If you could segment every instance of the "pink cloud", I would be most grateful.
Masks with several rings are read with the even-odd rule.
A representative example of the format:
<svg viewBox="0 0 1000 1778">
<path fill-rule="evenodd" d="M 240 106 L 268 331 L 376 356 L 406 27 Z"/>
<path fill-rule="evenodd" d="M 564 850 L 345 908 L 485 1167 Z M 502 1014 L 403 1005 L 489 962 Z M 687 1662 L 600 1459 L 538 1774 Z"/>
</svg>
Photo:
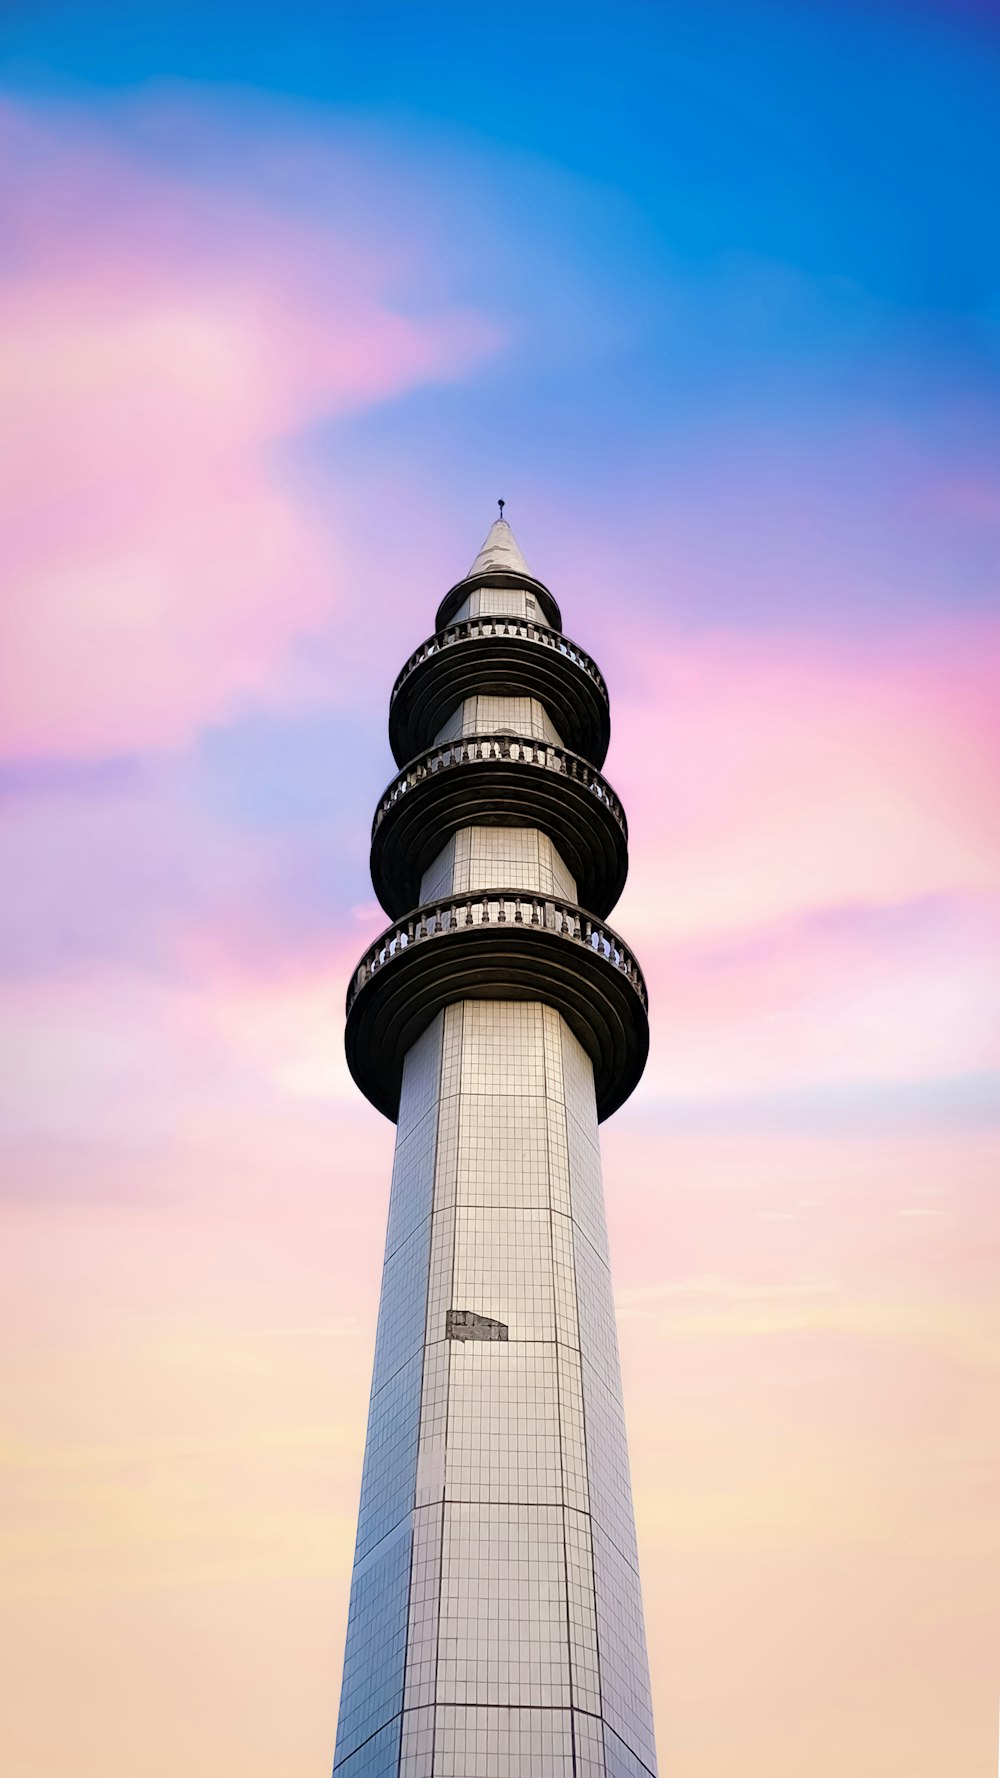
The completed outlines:
<svg viewBox="0 0 1000 1778">
<path fill-rule="evenodd" d="M 5 191 L 7 252 L 0 284 L 0 397 L 8 420 L 0 453 L 0 480 L 6 513 L 1 747 L 9 755 L 103 752 L 174 744 L 248 694 L 262 694 L 284 648 L 327 616 L 339 597 L 339 551 L 328 519 L 294 487 L 280 447 L 312 424 L 393 396 L 427 379 L 454 377 L 497 341 L 495 331 L 476 315 L 447 307 L 415 319 L 391 306 L 388 267 L 336 225 L 289 218 L 247 189 L 199 187 L 151 168 L 72 120 L 45 123 L 8 104 L 0 115 L 4 156 L 20 170 L 16 188 Z M 421 266 L 407 268 L 418 295 Z"/>
<path fill-rule="evenodd" d="M 988 902 L 906 903 L 880 909 L 846 908 L 825 918 L 784 920 L 720 944 L 697 942 L 651 953 L 647 970 L 655 995 L 655 1040 L 646 1093 L 723 1105 L 763 1091 L 792 1095 L 821 1084 L 857 1087 L 950 1078 L 1000 1065 L 1000 1023 L 996 1011 L 1000 979 L 991 959 L 999 954 L 1000 910 Z M 919 1111 L 919 1094 L 914 1096 L 907 1115 Z"/>
<path fill-rule="evenodd" d="M 789 629 L 754 635 L 660 633 L 627 663 L 631 682 L 618 700 L 610 772 L 627 802 L 633 835 L 633 873 L 621 916 L 630 931 L 654 942 L 738 929 L 828 907 L 909 902 L 915 895 L 989 894 L 1000 872 L 994 760 L 1000 755 L 1000 723 L 991 682 L 1000 636 L 992 619 L 871 635 L 858 645 L 799 636 Z"/>
<path fill-rule="evenodd" d="M 992 679 L 1000 637 L 990 617 L 873 632 L 857 641 L 797 633 L 788 625 L 768 631 L 691 633 L 666 624 L 647 624 L 648 645 L 611 659 L 615 720 L 609 774 L 627 804 L 632 844 L 631 877 L 614 922 L 636 947 L 653 995 L 654 1045 L 645 1094 L 679 1102 L 724 1102 L 774 1090 L 793 1095 L 821 1084 L 912 1082 L 986 1070 L 1000 1057 L 996 975 L 1000 822 L 993 762 L 1000 756 L 1000 727 Z"/>
<path fill-rule="evenodd" d="M 252 830 L 224 821 L 201 805 L 189 779 L 166 768 L 127 774 L 114 786 L 11 798 L 0 819 L 0 872 L 8 882 L 0 910 L 0 974 L 47 979 L 129 968 L 173 979 L 212 981 L 239 960 L 248 977 L 268 979 L 294 957 L 304 970 L 325 967 L 341 924 L 335 877 L 338 831 L 336 823 L 305 824 L 290 835 L 283 830 Z M 364 942 L 365 931 L 378 929 L 374 913 L 363 929 L 350 922 L 344 937 L 348 950 Z M 355 961 L 345 954 L 345 971 Z"/>
<path fill-rule="evenodd" d="M 653 997 L 654 1043 L 638 1106 L 735 1109 L 778 1093 L 794 1122 L 797 1096 L 842 1089 L 860 1093 L 897 1088 L 984 1072 L 998 1057 L 996 851 L 993 790 L 983 763 L 992 757 L 995 718 L 987 684 L 990 634 L 985 624 L 973 635 L 943 628 L 904 654 L 897 640 L 871 641 L 863 660 L 783 633 L 764 647 L 730 637 L 666 637 L 616 701 L 616 749 L 627 775 L 611 769 L 633 821 L 632 879 L 614 922 L 638 951 Z M 276 1069 L 324 1094 L 330 1079 L 327 1043 L 339 1050 L 340 994 L 357 956 L 385 919 L 368 901 L 362 843 L 346 858 L 343 842 L 368 811 L 278 827 L 235 826 L 191 797 L 190 781 L 165 770 L 111 787 L 98 796 L 27 797 L 6 813 L 8 967 L 45 976 L 62 969 L 97 979 L 104 970 L 148 970 L 250 1008 L 254 1030 L 303 1018 L 303 1031 L 332 1020 L 329 1037 L 275 1062 Z M 322 1011 L 305 1014 L 314 980 L 323 982 Z M 839 1101 L 813 1100 L 818 1115 L 836 1118 Z"/>
</svg>

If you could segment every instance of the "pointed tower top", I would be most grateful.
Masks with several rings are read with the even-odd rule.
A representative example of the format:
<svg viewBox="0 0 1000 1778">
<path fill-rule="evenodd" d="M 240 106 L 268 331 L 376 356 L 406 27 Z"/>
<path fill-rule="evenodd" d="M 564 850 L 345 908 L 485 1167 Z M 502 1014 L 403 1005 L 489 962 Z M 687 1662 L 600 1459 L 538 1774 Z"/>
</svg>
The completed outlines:
<svg viewBox="0 0 1000 1778">
<path fill-rule="evenodd" d="M 500 501 L 501 515 L 493 524 L 477 556 L 468 572 L 467 579 L 482 573 L 508 570 L 524 575 L 530 575 L 530 571 L 510 528 L 509 523 L 501 516 L 505 501 Z"/>
<path fill-rule="evenodd" d="M 499 500 L 501 515 L 492 525 L 483 544 L 465 577 L 449 590 L 438 607 L 435 628 L 440 630 L 450 623 L 468 596 L 476 587 L 488 584 L 504 586 L 517 585 L 533 594 L 540 609 L 542 623 L 556 630 L 561 630 L 561 616 L 558 604 L 549 590 L 532 575 L 508 523 L 502 516 L 506 501 Z"/>
</svg>

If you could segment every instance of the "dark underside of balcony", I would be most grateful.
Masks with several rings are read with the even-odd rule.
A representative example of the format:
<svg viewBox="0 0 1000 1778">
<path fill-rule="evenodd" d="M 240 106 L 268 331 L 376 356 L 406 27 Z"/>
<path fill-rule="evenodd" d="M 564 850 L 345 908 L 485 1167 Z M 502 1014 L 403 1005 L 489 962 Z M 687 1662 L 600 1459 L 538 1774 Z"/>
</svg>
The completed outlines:
<svg viewBox="0 0 1000 1778">
<path fill-rule="evenodd" d="M 627 830 L 617 797 L 581 759 L 578 778 L 568 771 L 507 757 L 463 758 L 452 764 L 461 751 L 458 744 L 436 752 L 433 765 L 401 776 L 381 805 L 373 834 L 371 858 L 372 881 L 379 900 L 390 916 L 397 919 L 419 903 L 421 878 L 450 838 L 462 828 L 481 825 L 533 828 L 549 837 L 576 883 L 576 900 L 600 918 L 606 917 L 620 897 L 627 875 Z M 474 739 L 461 750 L 467 755 L 487 750 Z M 548 757 L 565 761 L 568 756 L 549 750 Z"/>
<path fill-rule="evenodd" d="M 606 1118 L 626 1100 L 641 1077 L 648 1051 L 648 1019 L 641 973 L 622 941 L 580 910 L 517 891 L 497 890 L 481 895 L 449 898 L 415 914 L 379 939 L 356 970 L 348 997 L 346 1047 L 350 1073 L 371 1102 L 390 1119 L 397 1115 L 404 1055 L 441 1009 L 463 999 L 539 1000 L 561 1013 L 594 1064 L 598 1117 Z M 498 919 L 497 907 L 506 904 L 506 914 Z M 489 921 L 480 913 L 489 903 Z"/>
<path fill-rule="evenodd" d="M 398 678 L 390 703 L 389 740 L 396 763 L 402 766 L 430 746 L 464 699 L 480 695 L 530 698 L 541 702 L 563 743 L 598 768 L 603 765 L 611 735 L 607 690 L 597 669 L 575 645 L 567 643 L 555 632 L 537 626 L 499 620 L 473 620 L 442 632 L 424 644 Z"/>
</svg>

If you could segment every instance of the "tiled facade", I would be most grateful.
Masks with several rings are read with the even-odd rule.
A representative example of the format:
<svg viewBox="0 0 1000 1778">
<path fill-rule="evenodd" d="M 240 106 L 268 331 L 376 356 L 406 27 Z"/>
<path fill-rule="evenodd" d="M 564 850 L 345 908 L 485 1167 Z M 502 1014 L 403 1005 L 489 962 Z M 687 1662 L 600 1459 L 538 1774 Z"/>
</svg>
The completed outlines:
<svg viewBox="0 0 1000 1778">
<path fill-rule="evenodd" d="M 577 897 L 576 885 L 551 840 L 535 829 L 479 826 L 461 829 L 446 845 L 422 878 L 420 897 L 422 903 L 452 894 L 509 885 L 574 902 Z"/>
<path fill-rule="evenodd" d="M 646 1778 L 657 1771 L 602 1190 L 593 1065 L 560 1013 L 540 1001 L 468 998 L 444 1008 L 409 1050 L 404 1063 L 334 1774 L 338 1778 Z M 532 828 L 480 826 L 461 829 L 425 874 L 421 899 L 508 884 L 576 900 L 576 887 L 550 840 Z M 456 710 L 457 734 L 543 726 L 549 719 L 529 701 L 479 696 Z"/>
<path fill-rule="evenodd" d="M 562 740 L 543 705 L 537 699 L 497 695 L 478 695 L 462 702 L 434 739 L 438 743 L 479 734 L 507 732 L 560 745 Z"/>
<path fill-rule="evenodd" d="M 542 616 L 535 595 L 516 588 L 483 587 L 472 592 L 456 611 L 454 621 L 460 621 L 465 617 L 496 616 L 524 617 L 536 621 Z"/>
</svg>

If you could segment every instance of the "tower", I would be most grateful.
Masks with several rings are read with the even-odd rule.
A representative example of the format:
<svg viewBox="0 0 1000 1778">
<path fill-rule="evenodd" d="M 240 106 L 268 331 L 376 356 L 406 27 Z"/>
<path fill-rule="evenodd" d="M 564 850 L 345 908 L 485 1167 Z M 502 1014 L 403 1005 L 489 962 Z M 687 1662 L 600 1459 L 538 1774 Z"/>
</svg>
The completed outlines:
<svg viewBox="0 0 1000 1778">
<path fill-rule="evenodd" d="M 370 860 L 376 893 L 394 924 L 366 951 L 347 993 L 346 1055 L 357 1085 L 398 1124 L 333 1778 L 650 1778 L 656 1763 L 598 1145 L 598 1122 L 622 1104 L 639 1080 L 648 1050 L 647 993 L 636 959 L 604 921 L 620 895 L 627 869 L 627 825 L 619 800 L 601 773 L 611 730 L 607 689 L 595 662 L 563 634 L 557 601 L 530 573 L 507 523 L 499 519 L 469 571 L 438 607 L 435 632 L 407 660 L 390 695 L 389 740 L 399 771 L 376 807 Z"/>
</svg>

